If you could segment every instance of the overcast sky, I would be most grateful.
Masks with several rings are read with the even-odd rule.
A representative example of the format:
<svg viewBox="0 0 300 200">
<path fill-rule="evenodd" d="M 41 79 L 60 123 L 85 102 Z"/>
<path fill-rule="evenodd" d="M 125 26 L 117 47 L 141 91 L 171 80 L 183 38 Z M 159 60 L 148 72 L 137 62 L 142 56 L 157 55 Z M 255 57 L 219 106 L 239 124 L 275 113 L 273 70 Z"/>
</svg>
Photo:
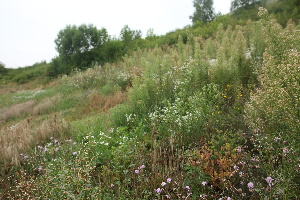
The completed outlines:
<svg viewBox="0 0 300 200">
<path fill-rule="evenodd" d="M 55 47 L 54 41 L 59 31 L 69 25 L 92 24 L 100 28 L 106 28 L 109 35 L 118 37 L 122 28 L 127 24 L 131 30 L 141 30 L 144 36 L 151 27 L 156 35 L 161 35 L 176 29 L 191 24 L 189 17 L 194 13 L 193 0 L 83 0 L 0 0 L 0 62 L 4 63 L 7 68 L 14 68 L 27 66 L 45 60 L 48 62 L 57 55 Z M 214 0 L 214 6 L 216 11 L 225 14 L 229 12 L 230 4 L 231 0 Z"/>
</svg>

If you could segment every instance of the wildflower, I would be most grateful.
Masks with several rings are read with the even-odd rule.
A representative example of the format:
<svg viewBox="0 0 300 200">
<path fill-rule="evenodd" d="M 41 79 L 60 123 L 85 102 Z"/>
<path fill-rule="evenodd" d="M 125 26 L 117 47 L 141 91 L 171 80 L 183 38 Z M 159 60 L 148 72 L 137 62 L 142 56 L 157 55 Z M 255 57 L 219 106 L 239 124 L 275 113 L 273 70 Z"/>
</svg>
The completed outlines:
<svg viewBox="0 0 300 200">
<path fill-rule="evenodd" d="M 283 147 L 283 153 L 288 154 L 289 152 L 289 151 L 286 146 L 284 149 Z"/>
<path fill-rule="evenodd" d="M 251 190 L 252 190 L 254 186 L 255 185 L 251 182 L 250 181 L 247 185 L 250 191 Z"/>
<path fill-rule="evenodd" d="M 137 174 L 139 173 L 139 170 L 137 170 L 133 171 Z"/>
<path fill-rule="evenodd" d="M 233 168 L 235 169 L 233 170 L 238 170 L 240 168 L 236 165 L 235 164 Z"/>
<path fill-rule="evenodd" d="M 232 200 L 232 198 L 230 197 L 228 197 L 227 200 Z"/>
<path fill-rule="evenodd" d="M 269 185 L 271 185 L 271 184 L 274 179 L 271 177 L 267 177 L 266 180 Z"/>
<path fill-rule="evenodd" d="M 190 190 L 190 187 L 189 186 L 185 186 L 185 189 Z"/>
<path fill-rule="evenodd" d="M 203 181 L 202 184 L 204 186 L 208 185 L 207 184 L 207 182 Z"/>
<path fill-rule="evenodd" d="M 239 146 L 237 149 L 238 152 L 241 152 L 242 150 L 243 149 Z"/>
<path fill-rule="evenodd" d="M 276 142 L 282 138 L 276 137 L 274 139 Z"/>
<path fill-rule="evenodd" d="M 38 146 L 38 149 L 43 149 L 43 147 L 42 146 Z"/>
<path fill-rule="evenodd" d="M 40 171 L 44 169 L 42 167 L 38 167 L 38 171 Z"/>
<path fill-rule="evenodd" d="M 145 167 L 145 165 L 142 165 L 138 168 L 140 169 L 144 169 Z"/>
<path fill-rule="evenodd" d="M 29 156 L 24 156 L 24 159 L 27 159 L 28 157 Z"/>
<path fill-rule="evenodd" d="M 76 145 L 78 143 L 74 142 L 73 145 Z"/>
<path fill-rule="evenodd" d="M 159 194 L 163 191 L 162 190 L 161 188 L 157 188 L 155 191 Z"/>
<path fill-rule="evenodd" d="M 162 182 L 161 185 L 164 186 L 166 185 L 166 182 Z"/>
<path fill-rule="evenodd" d="M 170 178 L 168 178 L 167 181 L 169 183 L 173 180 Z"/>
<path fill-rule="evenodd" d="M 77 152 L 75 152 L 71 153 L 75 156 L 77 155 Z"/>
<path fill-rule="evenodd" d="M 53 137 L 50 137 L 50 140 L 53 140 Z"/>
</svg>

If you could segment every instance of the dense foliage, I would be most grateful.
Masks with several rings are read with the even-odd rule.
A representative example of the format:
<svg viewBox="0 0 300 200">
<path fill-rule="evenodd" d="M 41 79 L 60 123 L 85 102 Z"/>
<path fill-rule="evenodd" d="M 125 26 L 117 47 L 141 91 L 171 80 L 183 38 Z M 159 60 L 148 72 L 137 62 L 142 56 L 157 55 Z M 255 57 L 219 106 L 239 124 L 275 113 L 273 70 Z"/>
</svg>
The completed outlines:
<svg viewBox="0 0 300 200">
<path fill-rule="evenodd" d="M 206 24 L 196 24 L 186 30 L 178 30 L 161 37 L 150 34 L 146 39 L 141 39 L 138 31 L 131 31 L 127 25 L 122 31 L 122 40 L 107 41 L 103 46 L 113 42 L 116 46 L 125 44 L 132 53 L 123 56 L 121 61 L 114 63 L 108 63 L 84 71 L 79 69 L 72 74 L 63 76 L 49 87 L 6 94 L 0 97 L 1 105 L 0 122 L 3 126 L 0 133 L 1 164 L 2 190 L 3 198 L 30 199 L 232 199 L 299 199 L 300 175 L 299 121 L 300 83 L 300 28 L 291 20 L 283 27 L 265 9 L 260 8 L 258 15 L 260 20 L 241 21 L 227 16 L 219 16 L 213 21 Z M 138 43 L 143 47 L 149 47 L 159 41 L 163 41 L 167 44 L 159 43 L 151 48 L 134 48 Z"/>
</svg>

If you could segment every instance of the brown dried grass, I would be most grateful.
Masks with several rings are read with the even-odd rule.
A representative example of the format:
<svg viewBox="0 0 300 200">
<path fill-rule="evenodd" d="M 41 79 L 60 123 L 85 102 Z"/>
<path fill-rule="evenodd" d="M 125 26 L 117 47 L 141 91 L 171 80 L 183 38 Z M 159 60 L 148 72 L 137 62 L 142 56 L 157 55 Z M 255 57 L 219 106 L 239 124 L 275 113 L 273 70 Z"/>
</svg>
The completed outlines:
<svg viewBox="0 0 300 200">
<path fill-rule="evenodd" d="M 28 114 L 32 113 L 32 112 L 35 102 L 34 100 L 29 100 L 29 101 L 22 103 L 17 104 L 12 106 L 8 108 L 4 108 L 0 110 L 0 121 L 6 121 L 10 120 L 10 119 L 15 117 L 19 117 L 24 114 Z"/>
<path fill-rule="evenodd" d="M 15 125 L 8 127 L 4 127 L 0 129 L 0 159 L 1 163 L 18 165 L 20 162 L 20 153 L 23 153 L 27 151 L 29 147 L 52 136 L 56 136 L 59 134 L 64 134 L 66 131 L 68 126 L 66 122 L 62 119 L 58 119 L 57 115 L 54 115 L 45 120 L 29 118 L 21 121 Z"/>
<path fill-rule="evenodd" d="M 107 96 L 100 94 L 92 94 L 88 96 L 87 104 L 86 105 L 83 109 L 82 112 L 85 114 L 87 114 L 92 111 L 90 110 L 97 111 L 102 110 L 100 111 L 105 112 L 109 109 L 117 105 L 122 103 L 126 100 L 127 96 L 126 92 L 122 92 L 120 91 L 113 94 Z"/>
<path fill-rule="evenodd" d="M 48 110 L 52 107 L 53 107 L 53 105 L 62 97 L 58 95 L 56 96 L 54 96 L 50 98 L 48 98 L 44 100 L 34 107 L 32 113 L 35 115 L 39 115 L 47 113 Z"/>
</svg>

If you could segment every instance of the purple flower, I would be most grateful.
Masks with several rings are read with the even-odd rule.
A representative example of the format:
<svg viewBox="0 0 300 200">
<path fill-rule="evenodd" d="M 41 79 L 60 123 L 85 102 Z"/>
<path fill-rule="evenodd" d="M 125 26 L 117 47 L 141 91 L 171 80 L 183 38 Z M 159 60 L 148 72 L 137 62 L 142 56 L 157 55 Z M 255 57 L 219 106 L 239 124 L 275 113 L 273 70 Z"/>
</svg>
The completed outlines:
<svg viewBox="0 0 300 200">
<path fill-rule="evenodd" d="M 75 156 L 77 155 L 77 152 L 75 152 L 71 153 Z"/>
<path fill-rule="evenodd" d="M 40 171 L 44 169 L 42 167 L 38 167 L 38 171 Z"/>
<path fill-rule="evenodd" d="M 138 168 L 140 169 L 144 169 L 145 167 L 145 165 L 142 165 Z"/>
<path fill-rule="evenodd" d="M 76 145 L 78 143 L 74 142 L 73 145 Z"/>
<path fill-rule="evenodd" d="M 190 187 L 189 186 L 185 186 L 185 189 L 190 190 Z"/>
<path fill-rule="evenodd" d="M 285 153 L 285 154 L 289 153 L 289 151 L 286 146 L 284 149 L 283 147 L 283 153 Z"/>
<path fill-rule="evenodd" d="M 202 183 L 203 186 L 206 186 L 207 184 L 206 180 L 205 182 L 204 180 Z"/>
<path fill-rule="evenodd" d="M 50 140 L 53 140 L 53 137 L 50 137 Z"/>
<path fill-rule="evenodd" d="M 250 181 L 247 185 L 250 190 L 252 190 L 254 186 L 255 185 L 251 182 Z"/>
<path fill-rule="evenodd" d="M 137 170 L 133 171 L 137 174 L 139 173 L 139 170 Z"/>
<path fill-rule="evenodd" d="M 241 152 L 242 150 L 243 149 L 239 146 L 237 149 L 238 152 Z"/>
<path fill-rule="evenodd" d="M 163 191 L 162 190 L 161 188 L 157 188 L 155 191 L 159 194 Z"/>
<path fill-rule="evenodd" d="M 166 182 L 162 182 L 161 185 L 164 186 L 166 185 Z"/>
<path fill-rule="evenodd" d="M 27 159 L 28 157 L 29 156 L 24 156 L 24 159 Z"/>
<path fill-rule="evenodd" d="M 267 177 L 266 180 L 269 185 L 271 185 L 271 184 L 274 179 L 271 177 Z"/>
<path fill-rule="evenodd" d="M 168 178 L 167 181 L 169 183 L 173 180 L 170 178 Z"/>
<path fill-rule="evenodd" d="M 38 146 L 38 149 L 43 149 L 43 146 Z"/>
</svg>

